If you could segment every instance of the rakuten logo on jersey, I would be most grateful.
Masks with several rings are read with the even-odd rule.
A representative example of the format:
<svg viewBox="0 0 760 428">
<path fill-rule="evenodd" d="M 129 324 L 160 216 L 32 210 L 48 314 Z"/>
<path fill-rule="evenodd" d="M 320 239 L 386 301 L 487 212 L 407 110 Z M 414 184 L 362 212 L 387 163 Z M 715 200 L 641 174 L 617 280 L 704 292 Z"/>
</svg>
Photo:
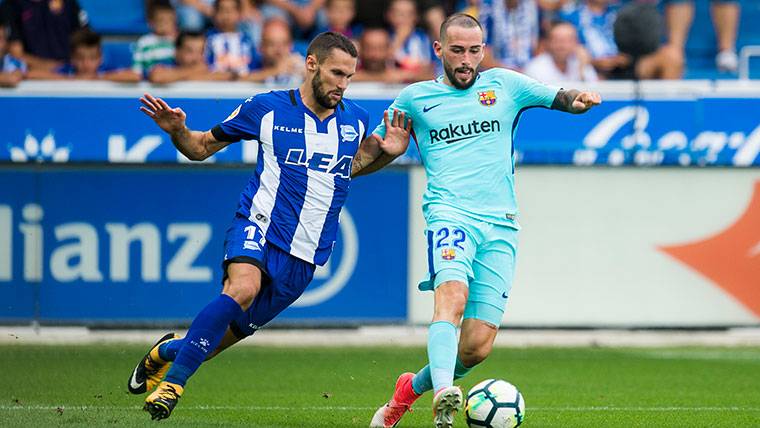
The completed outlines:
<svg viewBox="0 0 760 428">
<path fill-rule="evenodd" d="M 479 121 L 475 120 L 465 124 L 450 124 L 446 127 L 438 129 L 431 129 L 429 132 L 430 143 L 443 142 L 449 144 L 477 137 L 483 134 L 494 132 L 501 132 L 500 121 L 494 119 L 490 121 Z"/>
</svg>

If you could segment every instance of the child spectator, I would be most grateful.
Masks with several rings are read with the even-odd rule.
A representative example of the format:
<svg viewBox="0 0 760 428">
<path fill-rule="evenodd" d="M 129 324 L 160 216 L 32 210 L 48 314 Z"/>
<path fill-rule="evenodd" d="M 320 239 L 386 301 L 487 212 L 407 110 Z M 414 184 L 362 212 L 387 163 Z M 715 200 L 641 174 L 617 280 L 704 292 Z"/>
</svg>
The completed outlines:
<svg viewBox="0 0 760 428">
<path fill-rule="evenodd" d="M 177 33 L 176 14 L 173 7 L 167 2 L 155 0 L 148 5 L 147 16 L 149 25 L 153 32 L 139 38 L 136 43 L 133 55 L 133 65 L 132 70 L 140 76 L 146 76 L 153 66 L 157 64 L 167 64 L 173 62 L 175 51 L 175 40 Z"/>
<path fill-rule="evenodd" d="M 214 20 L 215 28 L 209 31 L 206 48 L 208 61 L 213 71 L 224 72 L 231 72 L 236 76 L 246 76 L 250 71 L 256 53 L 252 41 L 248 35 L 238 29 L 242 18 L 242 0 L 216 0 L 214 6 Z"/>
<path fill-rule="evenodd" d="M 162 64 L 158 64 L 151 69 L 149 73 L 149 79 L 152 83 L 161 84 L 166 84 L 178 81 L 185 81 L 189 80 L 196 81 L 230 80 L 233 76 L 231 72 L 215 72 L 211 71 L 205 57 L 205 49 L 206 39 L 204 34 L 200 32 L 181 32 L 176 40 L 176 55 L 172 65 Z"/>
<path fill-rule="evenodd" d="M 8 28 L 0 21 L 0 87 L 14 87 L 22 80 L 26 71 L 26 64 L 21 60 L 8 53 Z"/>
<path fill-rule="evenodd" d="M 30 70 L 27 76 L 31 79 L 44 79 L 48 80 L 65 79 L 98 80 L 106 80 L 118 82 L 136 82 L 140 81 L 140 76 L 130 70 L 108 70 L 103 65 L 103 61 L 100 35 L 88 29 L 83 29 L 73 34 L 71 38 L 71 62 L 53 71 L 39 70 Z"/>
</svg>

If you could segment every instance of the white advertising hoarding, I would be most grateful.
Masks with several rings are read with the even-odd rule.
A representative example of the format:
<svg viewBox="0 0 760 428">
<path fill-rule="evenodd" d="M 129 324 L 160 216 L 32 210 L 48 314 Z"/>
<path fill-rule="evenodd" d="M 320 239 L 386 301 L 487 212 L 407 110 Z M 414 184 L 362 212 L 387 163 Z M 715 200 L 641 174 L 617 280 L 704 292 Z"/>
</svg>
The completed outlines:
<svg viewBox="0 0 760 428">
<path fill-rule="evenodd" d="M 503 322 L 507 326 L 600 327 L 694 327 L 756 324 L 760 322 L 760 169 L 686 169 L 523 167 L 518 169 L 516 178 L 522 228 L 514 283 Z M 411 323 L 428 323 L 432 315 L 432 293 L 416 291 L 417 282 L 427 271 L 427 255 L 420 201 L 425 187 L 424 169 L 418 168 L 411 175 L 409 300 Z"/>
</svg>

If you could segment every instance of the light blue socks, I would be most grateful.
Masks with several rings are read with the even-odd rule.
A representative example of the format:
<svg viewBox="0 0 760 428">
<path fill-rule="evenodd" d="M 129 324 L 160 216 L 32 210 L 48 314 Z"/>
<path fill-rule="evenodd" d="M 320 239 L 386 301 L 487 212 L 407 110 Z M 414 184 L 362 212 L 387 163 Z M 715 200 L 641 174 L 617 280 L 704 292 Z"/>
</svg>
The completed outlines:
<svg viewBox="0 0 760 428">
<path fill-rule="evenodd" d="M 429 328 L 428 343 L 428 352 L 430 376 L 434 392 L 453 385 L 455 365 L 457 354 L 457 342 L 456 329 L 455 325 L 447 321 L 438 321 L 432 323 Z"/>
<path fill-rule="evenodd" d="M 412 380 L 412 386 L 415 394 L 420 395 L 425 392 L 433 389 L 433 385 L 429 365 L 426 365 L 416 374 Z M 465 377 L 472 369 L 472 367 L 465 367 L 463 363 L 457 357 L 456 359 L 454 374 L 454 380 L 456 380 Z"/>
</svg>

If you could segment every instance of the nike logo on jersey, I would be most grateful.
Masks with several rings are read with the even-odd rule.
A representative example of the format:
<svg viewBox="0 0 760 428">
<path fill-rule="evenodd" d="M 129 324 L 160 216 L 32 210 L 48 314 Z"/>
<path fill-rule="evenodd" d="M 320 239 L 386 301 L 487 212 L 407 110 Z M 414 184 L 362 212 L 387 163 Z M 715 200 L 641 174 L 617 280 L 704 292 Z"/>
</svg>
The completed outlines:
<svg viewBox="0 0 760 428">
<path fill-rule="evenodd" d="M 507 299 L 508 297 L 507 293 L 505 292 L 502 293 L 502 298 Z"/>
<path fill-rule="evenodd" d="M 441 105 L 441 102 L 430 107 L 424 106 L 423 109 L 423 113 L 425 113 Z"/>
</svg>

